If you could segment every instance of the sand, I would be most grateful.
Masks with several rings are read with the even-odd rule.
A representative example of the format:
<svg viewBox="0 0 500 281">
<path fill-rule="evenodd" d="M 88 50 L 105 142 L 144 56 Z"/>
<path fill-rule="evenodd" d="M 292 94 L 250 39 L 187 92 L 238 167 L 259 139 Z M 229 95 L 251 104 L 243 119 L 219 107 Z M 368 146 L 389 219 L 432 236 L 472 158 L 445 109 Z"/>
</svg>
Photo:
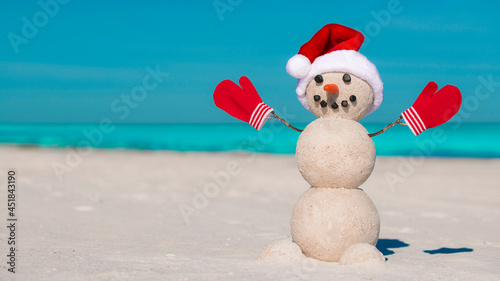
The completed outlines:
<svg viewBox="0 0 500 281">
<path fill-rule="evenodd" d="M 379 248 L 387 260 L 383 265 L 370 263 L 345 266 L 304 258 L 298 251 L 288 250 L 289 258 L 258 259 L 262 249 L 271 241 L 281 239 L 290 240 L 290 216 L 294 204 L 308 186 L 299 173 L 293 156 L 224 154 L 102 150 L 93 150 L 59 180 L 52 169 L 53 162 L 65 163 L 66 150 L 0 147 L 0 218 L 2 222 L 0 229 L 0 280 L 328 280 L 499 280 L 500 273 L 500 159 L 415 159 L 378 157 L 373 175 L 361 186 L 377 206 L 381 221 Z M 7 272 L 6 192 L 7 170 L 15 167 L 18 177 L 18 225 L 16 238 L 18 242 L 16 274 Z M 218 173 L 219 179 L 230 179 L 217 184 L 212 173 Z"/>
</svg>

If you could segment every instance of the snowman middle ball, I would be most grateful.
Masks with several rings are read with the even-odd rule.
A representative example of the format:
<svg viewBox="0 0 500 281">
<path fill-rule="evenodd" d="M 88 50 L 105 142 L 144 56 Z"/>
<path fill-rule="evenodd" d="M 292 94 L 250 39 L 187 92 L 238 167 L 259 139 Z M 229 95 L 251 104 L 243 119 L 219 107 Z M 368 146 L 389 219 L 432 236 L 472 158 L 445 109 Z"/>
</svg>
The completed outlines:
<svg viewBox="0 0 500 281">
<path fill-rule="evenodd" d="M 373 170 L 376 157 L 376 152 L 374 144 L 369 136 L 367 131 L 362 125 L 355 121 L 346 119 L 329 117 L 330 118 L 319 118 L 308 125 L 299 137 L 296 149 L 296 157 L 298 168 L 302 176 L 312 187 L 325 188 L 341 188 L 352 189 L 357 188 L 367 180 Z"/>
</svg>

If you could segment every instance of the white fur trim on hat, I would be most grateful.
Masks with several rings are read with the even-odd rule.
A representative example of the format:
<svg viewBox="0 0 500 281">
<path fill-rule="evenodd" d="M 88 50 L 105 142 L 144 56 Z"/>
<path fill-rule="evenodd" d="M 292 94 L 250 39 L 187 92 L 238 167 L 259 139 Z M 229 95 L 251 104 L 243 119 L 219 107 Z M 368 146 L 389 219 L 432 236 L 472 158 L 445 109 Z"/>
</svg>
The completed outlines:
<svg viewBox="0 0 500 281">
<path fill-rule="evenodd" d="M 374 64 L 369 61 L 365 56 L 356 51 L 350 50 L 340 50 L 328 53 L 319 57 L 314 60 L 308 73 L 303 78 L 298 80 L 296 90 L 299 100 L 307 110 L 311 111 L 305 95 L 306 89 L 309 83 L 316 75 L 328 72 L 342 72 L 352 74 L 366 81 L 372 88 L 374 95 L 374 101 L 372 106 L 367 114 L 374 112 L 380 105 L 383 99 L 383 84 L 377 69 Z M 287 65 L 287 72 L 288 70 L 288 63 Z"/>
<path fill-rule="evenodd" d="M 308 74 L 311 68 L 311 64 L 309 59 L 301 54 L 297 54 L 288 60 L 286 67 L 287 73 L 293 77 L 298 79 L 303 78 Z"/>
</svg>

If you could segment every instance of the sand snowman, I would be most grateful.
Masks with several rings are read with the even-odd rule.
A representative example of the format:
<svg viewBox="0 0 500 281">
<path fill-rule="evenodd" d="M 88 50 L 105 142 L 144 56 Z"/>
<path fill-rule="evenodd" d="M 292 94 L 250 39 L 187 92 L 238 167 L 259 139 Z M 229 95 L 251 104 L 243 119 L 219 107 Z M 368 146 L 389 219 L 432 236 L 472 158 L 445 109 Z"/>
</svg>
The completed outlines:
<svg viewBox="0 0 500 281">
<path fill-rule="evenodd" d="M 371 174 L 375 163 L 375 147 L 365 128 L 357 122 L 366 115 L 373 105 L 374 92 L 368 83 L 351 73 L 335 72 L 328 72 L 317 75 L 307 86 L 306 99 L 311 110 L 318 118 L 307 126 L 300 136 L 296 147 L 296 159 L 300 173 L 311 186 L 300 198 L 294 207 L 291 219 L 291 231 L 293 240 L 306 256 L 325 261 L 338 262 L 346 250 L 359 243 L 365 243 L 373 246 L 362 246 L 364 250 L 373 253 L 357 253 L 365 255 L 381 257 L 375 247 L 379 233 L 379 217 L 374 204 L 360 187 Z"/>
<path fill-rule="evenodd" d="M 296 153 L 297 166 L 302 176 L 311 186 L 298 200 L 293 209 L 291 219 L 291 234 L 294 243 L 284 240 L 270 242 L 262 252 L 261 257 L 268 257 L 288 255 L 299 249 L 307 257 L 323 261 L 345 264 L 374 260 L 383 262 L 384 258 L 375 246 L 379 238 L 380 222 L 376 207 L 361 187 L 373 171 L 376 155 L 375 147 L 371 137 L 383 132 L 395 124 L 407 125 L 415 135 L 445 122 L 458 112 L 461 102 L 460 90 L 449 84 L 437 92 L 437 84 L 429 82 L 415 103 L 394 122 L 375 134 L 369 134 L 359 121 L 379 107 L 383 99 L 383 85 L 377 69 L 367 58 L 358 52 L 365 37 L 359 31 L 337 24 L 328 24 L 318 31 L 287 63 L 287 72 L 298 80 L 296 90 L 298 98 L 304 107 L 318 118 L 301 131 L 277 116 L 273 110 L 262 101 L 249 79 L 245 77 L 240 78 L 240 87 L 227 79 L 218 84 L 214 94 L 215 104 L 231 115 L 250 124 L 259 131 L 268 118 L 276 118 L 295 130 L 302 132 L 297 142 Z"/>
<path fill-rule="evenodd" d="M 376 110 L 382 101 L 382 82 L 375 66 L 357 51 L 363 42 L 363 35 L 355 30 L 336 24 L 331 24 L 324 27 L 308 42 L 302 46 L 298 54 L 291 58 L 287 65 L 287 72 L 298 79 L 297 94 L 302 104 L 318 118 L 307 126 L 301 134 L 296 147 L 296 160 L 301 175 L 311 186 L 299 199 L 293 209 L 291 220 L 291 232 L 293 240 L 301 249 L 305 255 L 322 261 L 337 262 L 342 259 L 346 264 L 351 260 L 361 261 L 375 257 L 384 259 L 375 246 L 378 240 L 380 225 L 378 213 L 373 203 L 363 190 L 359 188 L 369 177 L 374 167 L 376 156 L 375 147 L 366 129 L 358 122 L 368 114 Z"/>
</svg>

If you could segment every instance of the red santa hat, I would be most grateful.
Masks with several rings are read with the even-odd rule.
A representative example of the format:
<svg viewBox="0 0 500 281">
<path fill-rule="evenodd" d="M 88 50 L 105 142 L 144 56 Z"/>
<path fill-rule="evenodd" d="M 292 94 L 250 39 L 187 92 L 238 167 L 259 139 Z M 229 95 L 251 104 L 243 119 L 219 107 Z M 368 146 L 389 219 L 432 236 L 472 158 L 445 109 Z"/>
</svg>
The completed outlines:
<svg viewBox="0 0 500 281">
<path fill-rule="evenodd" d="M 306 109 L 310 111 L 305 95 L 306 89 L 309 83 L 316 75 L 327 72 L 342 72 L 352 74 L 364 80 L 371 86 L 374 93 L 374 102 L 368 114 L 373 112 L 381 105 L 383 98 L 383 84 L 377 69 L 374 64 L 358 52 L 365 38 L 361 32 L 339 24 L 328 24 L 322 28 L 306 43 L 301 47 L 297 55 L 290 58 L 286 66 L 287 72 L 293 77 L 298 79 L 296 90 L 299 100 Z"/>
</svg>

